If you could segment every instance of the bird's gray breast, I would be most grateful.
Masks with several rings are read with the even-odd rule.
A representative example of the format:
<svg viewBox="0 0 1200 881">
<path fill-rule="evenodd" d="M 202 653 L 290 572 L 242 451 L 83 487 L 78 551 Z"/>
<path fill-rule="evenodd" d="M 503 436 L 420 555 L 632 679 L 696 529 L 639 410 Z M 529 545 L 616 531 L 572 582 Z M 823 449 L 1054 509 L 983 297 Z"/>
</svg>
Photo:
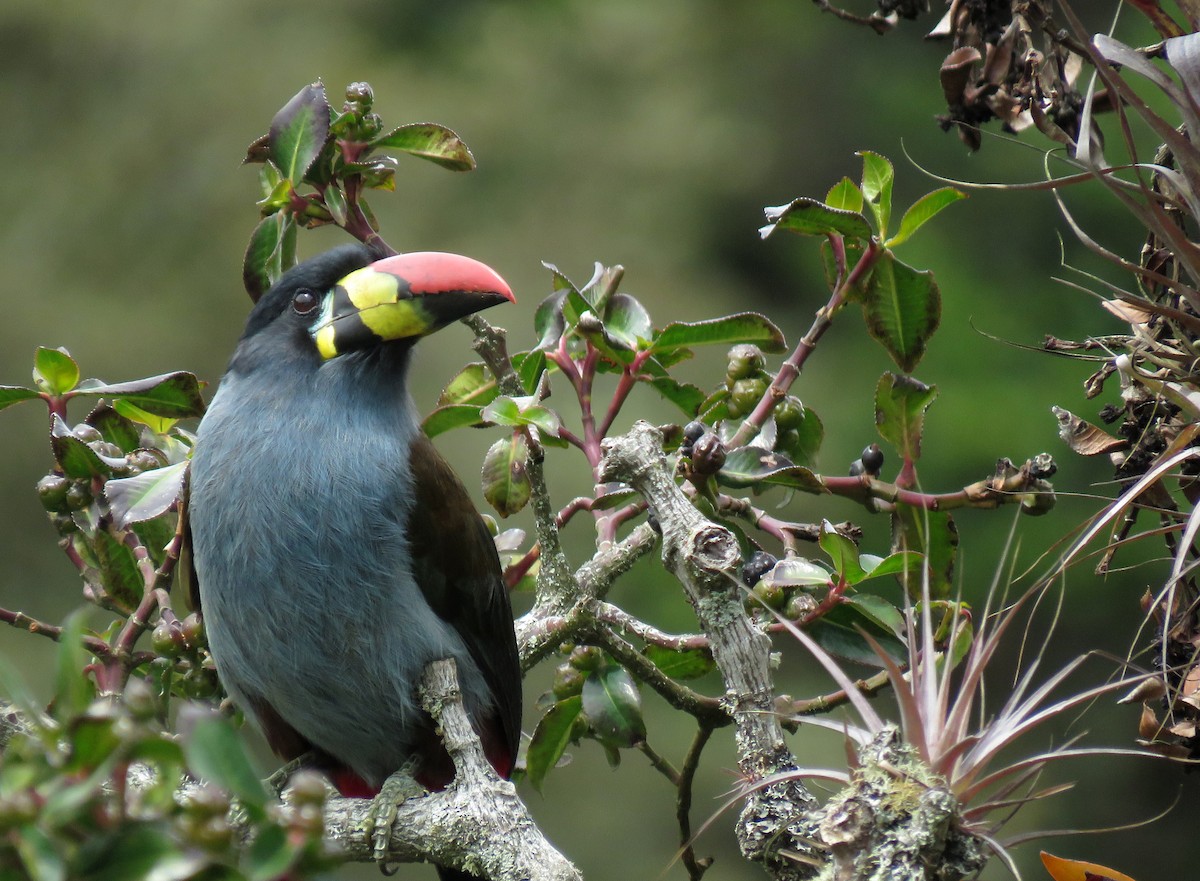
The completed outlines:
<svg viewBox="0 0 1200 881">
<path fill-rule="evenodd" d="M 192 465 L 189 513 L 203 614 L 218 672 L 228 692 L 249 712 L 263 699 L 301 735 L 376 784 L 406 761 L 425 723 L 416 706 L 415 686 L 426 664 L 439 657 L 455 657 L 469 709 L 487 704 L 487 690 L 459 635 L 430 609 L 412 575 L 405 524 L 414 516 L 412 476 L 405 463 L 409 443 L 419 428 L 406 396 L 381 406 L 379 389 L 367 389 L 332 369 L 296 390 L 228 373 L 201 426 Z"/>
</svg>

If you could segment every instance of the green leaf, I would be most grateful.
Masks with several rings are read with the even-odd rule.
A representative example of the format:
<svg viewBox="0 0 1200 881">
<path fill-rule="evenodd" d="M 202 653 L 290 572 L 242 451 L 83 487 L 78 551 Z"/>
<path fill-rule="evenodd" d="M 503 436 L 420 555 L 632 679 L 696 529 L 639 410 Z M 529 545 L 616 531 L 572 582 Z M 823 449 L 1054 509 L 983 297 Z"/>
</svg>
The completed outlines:
<svg viewBox="0 0 1200 881">
<path fill-rule="evenodd" d="M 915 551 L 902 551 L 894 553 L 883 559 L 865 554 L 860 555 L 860 563 L 868 574 L 861 581 L 887 576 L 897 576 L 902 583 L 918 583 L 914 579 L 920 578 L 920 568 L 924 560 L 923 555 Z"/>
<path fill-rule="evenodd" d="M 147 426 L 153 432 L 158 435 L 165 435 L 178 420 L 158 416 L 146 411 L 127 400 L 118 399 L 113 401 L 112 405 L 115 411 L 123 417 L 135 423 Z"/>
<path fill-rule="evenodd" d="M 129 822 L 108 833 L 89 839 L 81 850 L 79 862 L 84 863 L 78 876 L 84 881 L 180 881 L 194 876 L 209 863 L 202 854 L 182 851 L 163 824 Z"/>
<path fill-rule="evenodd" d="M 812 493 L 823 493 L 828 491 L 817 475 L 807 468 L 795 464 L 780 454 L 754 446 L 744 446 L 728 452 L 725 463 L 715 477 L 720 484 L 737 488 L 764 485 L 781 486 Z"/>
<path fill-rule="evenodd" d="M 422 429 L 428 438 L 432 438 L 444 433 L 458 428 L 480 426 L 485 423 L 481 415 L 482 407 L 475 405 L 445 405 L 437 408 L 428 414 L 422 423 Z"/>
<path fill-rule="evenodd" d="M 524 437 L 520 434 L 499 439 L 493 444 L 485 456 L 481 474 L 484 498 L 503 518 L 520 511 L 529 501 L 531 490 L 526 467 L 528 448 Z"/>
<path fill-rule="evenodd" d="M 877 655 L 860 631 L 864 618 L 860 611 L 842 604 L 834 608 L 804 629 L 827 652 L 837 658 L 877 668 L 881 665 Z M 878 631 L 872 635 L 890 657 L 898 663 L 907 663 L 907 651 L 902 641 L 885 631 Z"/>
<path fill-rule="evenodd" d="M 680 382 L 668 376 L 650 378 L 647 382 L 665 399 L 675 405 L 688 417 L 695 417 L 701 405 L 706 399 L 705 392 L 697 386 L 687 383 Z"/>
<path fill-rule="evenodd" d="M 829 585 L 831 581 L 831 572 L 816 562 L 800 557 L 788 557 L 777 562 L 770 572 L 762 577 L 771 584 L 786 587 L 808 587 Z"/>
<path fill-rule="evenodd" d="M 477 166 L 470 150 L 457 134 L 450 129 L 436 123 L 410 123 L 399 127 L 371 142 L 371 147 L 397 149 L 455 171 L 471 171 Z"/>
<path fill-rule="evenodd" d="M 206 714 L 197 719 L 183 742 L 184 755 L 190 769 L 201 778 L 228 791 L 237 797 L 254 819 L 261 819 L 265 814 L 267 793 L 249 761 L 241 740 L 228 721 L 214 714 Z"/>
<path fill-rule="evenodd" d="M 493 401 L 498 395 L 497 383 L 491 373 L 481 361 L 468 364 L 457 373 L 444 388 L 437 402 L 438 406 L 469 404 L 481 407 Z"/>
<path fill-rule="evenodd" d="M 926 194 L 911 205 L 903 216 L 897 234 L 886 242 L 887 247 L 892 248 L 904 242 L 924 224 L 954 202 L 967 198 L 966 194 L 951 187 L 943 187 Z"/>
<path fill-rule="evenodd" d="M 824 437 L 823 424 L 815 411 L 808 407 L 804 407 L 800 424 L 793 428 L 781 429 L 777 426 L 775 449 L 783 454 L 796 464 L 810 467 L 814 465 Z"/>
<path fill-rule="evenodd" d="M 329 132 L 330 112 L 323 84 L 319 81 L 302 88 L 273 118 L 268 137 L 270 157 L 284 179 L 299 183 L 322 151 Z"/>
<path fill-rule="evenodd" d="M 730 345 L 740 343 L 755 343 L 765 352 L 779 352 L 785 349 L 785 339 L 783 333 L 770 320 L 758 313 L 746 312 L 698 322 L 674 322 L 666 326 L 655 337 L 650 350 L 657 352 L 666 352 L 695 345 L 712 344 Z"/>
<path fill-rule="evenodd" d="M 397 165 L 396 160 L 391 157 L 377 157 L 360 162 L 351 162 L 343 164 L 342 171 L 344 176 L 356 175 L 360 177 L 362 186 L 372 189 L 395 191 L 395 183 L 394 179 Z"/>
<path fill-rule="evenodd" d="M 927 341 L 939 325 L 941 304 L 940 294 L 931 272 L 916 270 L 897 260 L 891 252 L 885 250 L 879 254 L 871 274 L 862 290 L 861 298 L 864 316 L 870 334 L 880 342 L 903 371 L 911 372 L 923 356 Z"/>
<path fill-rule="evenodd" d="M 122 383 L 108 384 L 93 380 L 87 380 L 78 387 L 77 395 L 91 397 L 103 397 L 126 401 L 153 415 L 175 419 L 194 417 L 203 415 L 205 407 L 201 393 L 201 384 L 194 374 L 180 371 Z M 128 413 L 121 413 L 129 418 Z"/>
<path fill-rule="evenodd" d="M 861 151 L 857 154 L 863 158 L 862 193 L 876 220 L 880 238 L 886 238 L 890 218 L 894 173 L 892 165 L 888 159 L 871 151 Z"/>
<path fill-rule="evenodd" d="M 547 367 L 547 360 L 544 352 L 539 350 L 514 354 L 511 360 L 515 371 L 518 375 L 527 394 L 532 395 L 536 392 L 541 378 Z"/>
<path fill-rule="evenodd" d="M 243 866 L 249 881 L 272 881 L 276 879 L 288 877 L 287 872 L 300 852 L 299 846 L 290 841 L 286 830 L 282 826 L 268 825 L 260 830 L 245 851 Z"/>
<path fill-rule="evenodd" d="M 100 568 L 103 585 L 106 591 L 120 602 L 131 608 L 136 607 L 143 597 L 145 583 L 133 552 L 129 547 L 104 530 L 98 530 L 95 536 L 93 547 Z"/>
<path fill-rule="evenodd" d="M 640 498 L 640 494 L 628 485 L 620 483 L 605 483 L 596 488 L 600 494 L 596 496 L 591 505 L 590 510 L 595 511 L 611 510 L 622 505 Z"/>
<path fill-rule="evenodd" d="M 57 650 L 56 681 L 54 708 L 54 716 L 61 721 L 72 719 L 82 714 L 94 697 L 94 688 L 83 670 L 92 658 L 83 646 L 84 626 L 84 610 L 78 609 L 69 615 L 64 624 Z"/>
<path fill-rule="evenodd" d="M 875 625 L 903 639 L 906 628 L 904 614 L 893 605 L 883 598 L 873 594 L 851 594 L 843 596 L 843 603 L 861 614 Z"/>
<path fill-rule="evenodd" d="M 32 881 L 67 881 L 67 868 L 64 860 L 47 834 L 35 825 L 27 824 L 11 830 L 12 839 L 28 879 Z"/>
<path fill-rule="evenodd" d="M 847 538 L 836 531 L 828 520 L 822 520 L 818 542 L 821 548 L 830 558 L 835 571 L 847 582 L 852 585 L 861 580 L 866 575 L 859 562 L 859 552 L 857 546 Z"/>
<path fill-rule="evenodd" d="M 132 524 L 132 529 L 149 553 L 154 566 L 160 566 L 164 560 L 166 548 L 175 536 L 177 521 L 175 514 L 166 514 L 161 516 Z"/>
<path fill-rule="evenodd" d="M 70 427 L 55 413 L 51 426 L 51 447 L 55 460 L 66 476 L 72 478 L 89 478 L 97 476 L 106 476 L 111 473 L 111 466 L 85 443 L 72 435 Z"/>
<path fill-rule="evenodd" d="M 344 194 L 336 184 L 329 184 L 323 192 L 324 203 L 336 223 L 340 226 L 345 226 L 348 216 L 348 205 Z"/>
<path fill-rule="evenodd" d="M 892 547 L 898 551 L 916 551 L 924 554 L 929 581 L 930 596 L 936 599 L 949 596 L 953 587 L 954 566 L 959 539 L 956 526 L 948 513 L 927 510 L 898 502 L 892 515 Z M 922 589 L 921 578 L 915 577 L 908 580 L 905 586 L 910 596 L 919 596 Z"/>
<path fill-rule="evenodd" d="M 0 410 L 24 401 L 36 398 L 39 396 L 38 392 L 28 388 L 4 385 L 0 385 Z"/>
<path fill-rule="evenodd" d="M 243 284 L 253 302 L 257 302 L 278 278 L 281 273 L 281 245 L 285 226 L 294 222 L 289 214 L 275 213 L 261 220 L 252 233 L 243 260 Z"/>
<path fill-rule="evenodd" d="M 109 502 L 115 520 L 120 527 L 125 528 L 136 522 L 141 522 L 155 518 L 166 512 L 180 497 L 189 464 L 184 461 L 126 478 L 112 479 L 106 482 L 104 493 Z"/>
<path fill-rule="evenodd" d="M 80 372 L 77 364 L 65 349 L 59 348 L 38 347 L 35 356 L 35 364 L 32 376 L 38 388 L 50 395 L 60 396 L 74 389 L 80 378 Z"/>
<path fill-rule="evenodd" d="M 766 208 L 764 212 L 769 223 L 760 229 L 761 238 L 766 238 L 778 229 L 791 231 L 801 235 L 822 236 L 836 234 L 856 239 L 869 239 L 872 234 L 870 225 L 859 211 L 845 210 L 828 205 L 809 198 L 801 197 L 786 205 Z"/>
<path fill-rule="evenodd" d="M 909 376 L 887 373 L 882 376 L 877 385 L 875 396 L 875 422 L 881 437 L 890 443 L 899 451 L 905 462 L 916 462 L 920 456 L 925 412 L 937 396 L 937 386 L 929 386 Z"/>
<path fill-rule="evenodd" d="M 665 675 L 678 680 L 688 680 L 698 678 L 714 670 L 716 666 L 710 652 L 700 649 L 688 649 L 676 650 L 649 643 L 642 651 Z"/>
<path fill-rule="evenodd" d="M 536 791 L 541 792 L 544 779 L 549 771 L 558 763 L 571 739 L 570 735 L 576 719 L 582 711 L 582 698 L 576 695 L 555 703 L 539 721 L 530 741 L 526 757 L 526 772 L 530 782 Z"/>
<path fill-rule="evenodd" d="M 613 665 L 589 673 L 584 682 L 581 696 L 583 711 L 596 737 L 606 746 L 617 749 L 631 747 L 645 740 L 646 731 L 637 688 L 631 676 L 623 667 Z"/>
<path fill-rule="evenodd" d="M 534 328 L 539 340 L 536 349 L 543 350 L 556 347 L 560 338 L 565 331 L 566 326 L 563 311 L 566 294 L 565 290 L 558 290 L 543 299 L 535 311 L 534 322 Z"/>
<path fill-rule="evenodd" d="M 107 402 L 100 402 L 85 418 L 85 422 L 100 431 L 104 440 L 114 444 L 127 453 L 139 448 L 141 441 L 141 433 L 135 423 L 121 415 Z"/>
<path fill-rule="evenodd" d="M 820 244 L 820 255 L 826 285 L 831 291 L 845 280 L 837 275 L 837 267 L 829 241 L 824 239 Z M 843 244 L 847 275 L 857 265 L 864 252 L 862 245 L 852 240 L 845 240 Z M 850 299 L 854 300 L 861 299 L 861 289 L 869 281 L 870 271 L 860 278 L 857 285 L 850 289 Z"/>
<path fill-rule="evenodd" d="M 852 212 L 861 213 L 863 206 L 863 194 L 860 188 L 849 177 L 844 177 L 830 189 L 825 199 L 825 204 L 832 208 Z"/>
<path fill-rule="evenodd" d="M 619 292 L 612 295 L 607 304 L 605 311 L 604 324 L 605 332 L 612 341 L 628 349 L 636 351 L 646 348 L 653 335 L 653 328 L 651 318 L 642 304 L 632 296 Z"/>
</svg>

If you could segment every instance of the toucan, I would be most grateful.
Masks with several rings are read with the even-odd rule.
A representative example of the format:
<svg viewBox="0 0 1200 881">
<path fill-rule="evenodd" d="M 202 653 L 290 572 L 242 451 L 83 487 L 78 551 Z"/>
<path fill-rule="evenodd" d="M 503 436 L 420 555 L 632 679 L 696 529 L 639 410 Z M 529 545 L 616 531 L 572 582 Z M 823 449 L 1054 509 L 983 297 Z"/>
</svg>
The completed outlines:
<svg viewBox="0 0 1200 881">
<path fill-rule="evenodd" d="M 288 269 L 257 302 L 198 431 L 188 483 L 187 525 L 201 612 L 219 679 L 232 700 L 260 727 L 273 751 L 286 761 L 304 757 L 347 796 L 372 797 L 390 775 L 404 767 L 427 789 L 445 788 L 454 769 L 416 692 L 425 667 L 438 658 L 454 658 L 466 708 L 495 770 L 507 777 L 513 768 L 520 735 L 521 677 L 511 608 L 493 538 L 462 483 L 423 433 L 409 384 L 426 382 L 410 365 L 416 341 L 466 315 L 515 298 L 496 271 L 468 257 L 434 251 L 383 257 L 364 245 L 344 245 Z"/>
</svg>

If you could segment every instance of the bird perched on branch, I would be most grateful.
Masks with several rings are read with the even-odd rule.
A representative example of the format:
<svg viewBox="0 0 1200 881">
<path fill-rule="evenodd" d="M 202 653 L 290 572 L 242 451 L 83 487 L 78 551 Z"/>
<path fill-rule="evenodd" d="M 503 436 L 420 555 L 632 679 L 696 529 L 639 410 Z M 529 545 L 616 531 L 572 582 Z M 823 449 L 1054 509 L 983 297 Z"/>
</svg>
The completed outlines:
<svg viewBox="0 0 1200 881">
<path fill-rule="evenodd" d="M 427 663 L 447 656 L 456 662 L 465 705 L 496 771 L 507 777 L 514 765 L 520 730 L 520 673 L 511 610 L 493 540 L 460 481 L 423 434 L 408 389 L 413 343 L 456 319 L 514 298 L 504 280 L 482 263 L 449 253 L 413 253 L 377 260 L 367 247 L 347 244 L 288 270 L 257 303 L 199 431 L 190 477 L 189 525 L 201 608 L 218 675 L 230 696 L 260 726 L 273 750 L 287 761 L 307 755 L 345 795 L 371 796 L 402 766 L 427 788 L 443 788 L 453 778 L 453 766 L 417 696 L 417 685 Z"/>
</svg>

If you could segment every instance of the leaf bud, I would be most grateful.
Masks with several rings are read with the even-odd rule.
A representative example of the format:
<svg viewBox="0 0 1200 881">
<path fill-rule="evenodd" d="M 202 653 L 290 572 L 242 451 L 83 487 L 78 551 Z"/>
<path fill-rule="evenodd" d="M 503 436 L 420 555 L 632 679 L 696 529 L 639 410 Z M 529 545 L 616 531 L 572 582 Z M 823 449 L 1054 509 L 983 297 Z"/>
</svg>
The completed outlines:
<svg viewBox="0 0 1200 881">
<path fill-rule="evenodd" d="M 38 804 L 32 791 L 28 789 L 19 789 L 0 797 L 0 829 L 25 827 L 31 825 L 36 821 L 38 813 Z"/>
<path fill-rule="evenodd" d="M 308 769 L 301 769 L 290 777 L 287 789 L 292 803 L 298 807 L 309 806 L 319 807 L 324 805 L 329 794 L 329 787 L 321 773 Z"/>
<path fill-rule="evenodd" d="M 88 480 L 78 480 L 71 483 L 65 494 L 65 502 L 68 509 L 73 511 L 85 508 L 93 501 L 93 495 Z"/>
<path fill-rule="evenodd" d="M 795 591 L 787 601 L 783 614 L 790 620 L 794 621 L 804 618 L 818 606 L 817 601 L 809 594 L 803 591 Z"/>
<path fill-rule="evenodd" d="M 213 784 L 205 784 L 196 788 L 191 792 L 182 805 L 184 812 L 196 818 L 223 817 L 228 811 L 231 805 L 230 798 L 228 794 Z"/>
<path fill-rule="evenodd" d="M 693 472 L 702 476 L 714 474 L 722 468 L 726 459 L 726 452 L 724 444 L 715 433 L 708 432 L 695 442 L 692 449 L 691 458 Z"/>
<path fill-rule="evenodd" d="M 144 679 L 137 677 L 131 677 L 126 684 L 122 697 L 123 701 L 135 718 L 141 720 L 150 720 L 156 715 L 158 709 L 153 691 L 150 686 Z"/>
<path fill-rule="evenodd" d="M 1021 496 L 1020 510 L 1022 514 L 1033 516 L 1041 516 L 1052 510 L 1056 503 L 1056 496 L 1054 492 L 1047 489 L 1046 491 L 1025 493 Z"/>
<path fill-rule="evenodd" d="M 365 114 L 371 110 L 374 99 L 373 90 L 369 83 L 360 81 L 349 84 L 346 89 L 346 101 L 354 107 L 348 108 L 361 114 Z"/>
<path fill-rule="evenodd" d="M 762 372 L 765 366 L 765 358 L 760 348 L 752 344 L 741 344 L 733 346 L 729 351 L 727 366 L 727 383 L 731 383 L 737 380 L 755 376 Z"/>
</svg>

